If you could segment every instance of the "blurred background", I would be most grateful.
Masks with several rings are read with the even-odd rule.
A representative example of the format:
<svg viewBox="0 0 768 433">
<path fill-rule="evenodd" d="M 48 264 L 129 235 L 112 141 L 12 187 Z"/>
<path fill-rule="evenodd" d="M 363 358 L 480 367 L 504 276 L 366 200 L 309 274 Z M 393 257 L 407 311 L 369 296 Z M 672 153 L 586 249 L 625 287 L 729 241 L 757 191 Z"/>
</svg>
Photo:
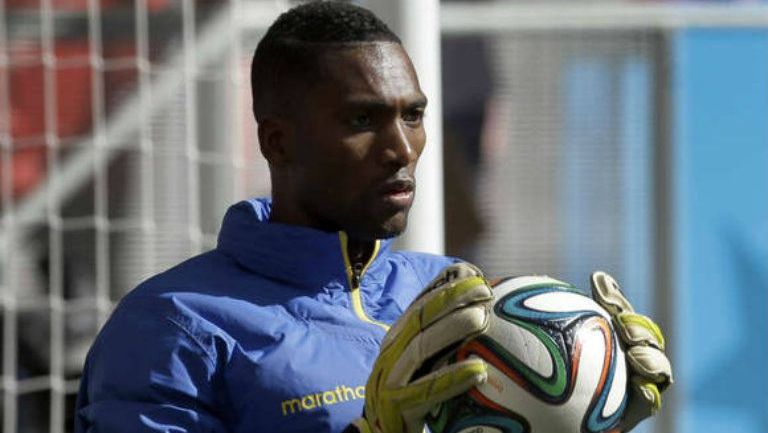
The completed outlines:
<svg viewBox="0 0 768 433">
<path fill-rule="evenodd" d="M 594 268 L 613 272 L 639 310 L 657 319 L 665 330 L 677 377 L 661 416 L 638 427 L 640 433 L 768 433 L 768 87 L 768 6 L 767 2 L 505 1 L 368 0 L 354 2 L 374 9 L 400 32 L 430 94 L 430 143 L 437 183 L 420 189 L 418 204 L 432 210 L 438 219 L 416 220 L 409 232 L 433 230 L 438 240 L 426 245 L 406 236 L 405 246 L 457 255 L 480 265 L 491 275 L 545 273 L 585 287 Z M 141 280 L 215 244 L 219 223 L 229 203 L 270 192 L 267 168 L 258 150 L 250 105 L 249 63 L 257 41 L 277 14 L 296 2 L 267 0 L 0 0 L 0 339 L 2 366 L 0 425 L 3 432 L 69 432 L 81 365 L 92 339 L 118 300 Z"/>
</svg>

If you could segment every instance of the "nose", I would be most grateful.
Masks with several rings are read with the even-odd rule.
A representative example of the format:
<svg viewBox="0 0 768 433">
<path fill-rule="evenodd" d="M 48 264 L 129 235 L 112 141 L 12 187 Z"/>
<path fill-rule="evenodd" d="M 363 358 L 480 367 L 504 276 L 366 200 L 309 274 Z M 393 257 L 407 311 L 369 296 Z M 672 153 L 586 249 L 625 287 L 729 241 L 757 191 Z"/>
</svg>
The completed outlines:
<svg viewBox="0 0 768 433">
<path fill-rule="evenodd" d="M 397 121 L 393 121 L 386 129 L 386 131 L 381 138 L 384 149 L 382 153 L 382 162 L 386 165 L 401 167 L 410 165 L 418 160 L 424 145 L 424 134 L 423 129 L 419 128 L 418 130 L 408 127 Z"/>
</svg>

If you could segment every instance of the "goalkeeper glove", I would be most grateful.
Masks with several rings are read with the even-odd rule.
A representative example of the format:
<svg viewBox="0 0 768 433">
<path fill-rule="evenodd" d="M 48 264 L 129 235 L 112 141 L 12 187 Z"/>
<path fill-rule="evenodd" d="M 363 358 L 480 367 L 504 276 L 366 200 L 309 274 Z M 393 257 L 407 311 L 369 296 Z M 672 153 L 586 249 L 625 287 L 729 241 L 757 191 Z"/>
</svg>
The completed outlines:
<svg viewBox="0 0 768 433">
<path fill-rule="evenodd" d="M 610 314 L 625 349 L 629 370 L 630 382 L 629 402 L 622 421 L 622 427 L 625 432 L 630 430 L 644 419 L 655 414 L 660 408 L 662 403 L 661 394 L 673 381 L 670 363 L 664 352 L 665 341 L 662 332 L 656 323 L 646 316 L 635 313 L 633 307 L 622 293 L 618 284 L 611 276 L 604 272 L 599 271 L 592 274 L 591 280 L 593 299 Z"/>
<path fill-rule="evenodd" d="M 352 431 L 353 426 L 362 433 L 421 433 L 424 428 L 424 417 L 434 406 L 484 382 L 487 377 L 485 364 L 480 360 L 467 360 L 442 366 L 434 371 L 425 371 L 432 367 L 431 361 L 445 354 L 465 341 L 485 331 L 489 325 L 490 306 L 494 295 L 481 272 L 473 266 L 464 262 L 446 267 L 435 280 L 429 284 L 389 331 L 383 340 L 380 352 L 366 386 L 366 395 L 364 417 L 356 420 L 346 431 Z"/>
</svg>

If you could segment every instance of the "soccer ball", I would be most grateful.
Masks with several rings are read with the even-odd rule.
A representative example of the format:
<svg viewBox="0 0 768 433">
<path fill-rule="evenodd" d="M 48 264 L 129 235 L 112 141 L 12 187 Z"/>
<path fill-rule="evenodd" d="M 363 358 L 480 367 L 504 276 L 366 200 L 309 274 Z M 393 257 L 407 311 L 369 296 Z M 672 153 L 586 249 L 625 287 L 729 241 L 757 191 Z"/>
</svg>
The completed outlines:
<svg viewBox="0 0 768 433">
<path fill-rule="evenodd" d="M 525 276 L 504 279 L 493 285 L 495 298 L 489 328 L 486 333 L 462 345 L 451 357 L 456 360 L 480 357 L 488 365 L 488 381 L 434 408 L 427 417 L 427 423 L 432 433 L 592 433 L 616 431 L 627 402 L 627 373 L 624 353 L 620 347 L 608 313 L 588 296 L 568 284 L 543 276 Z"/>
</svg>

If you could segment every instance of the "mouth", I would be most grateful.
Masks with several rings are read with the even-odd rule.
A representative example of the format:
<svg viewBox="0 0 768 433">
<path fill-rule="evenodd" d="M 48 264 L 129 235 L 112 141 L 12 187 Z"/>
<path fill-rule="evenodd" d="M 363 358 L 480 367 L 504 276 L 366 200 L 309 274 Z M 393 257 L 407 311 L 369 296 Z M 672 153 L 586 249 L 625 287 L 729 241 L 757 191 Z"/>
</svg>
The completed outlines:
<svg viewBox="0 0 768 433">
<path fill-rule="evenodd" d="M 413 179 L 409 177 L 407 178 L 400 178 L 391 180 L 384 183 L 380 190 L 384 202 L 395 208 L 404 209 L 410 207 L 414 199 L 415 183 Z"/>
</svg>

